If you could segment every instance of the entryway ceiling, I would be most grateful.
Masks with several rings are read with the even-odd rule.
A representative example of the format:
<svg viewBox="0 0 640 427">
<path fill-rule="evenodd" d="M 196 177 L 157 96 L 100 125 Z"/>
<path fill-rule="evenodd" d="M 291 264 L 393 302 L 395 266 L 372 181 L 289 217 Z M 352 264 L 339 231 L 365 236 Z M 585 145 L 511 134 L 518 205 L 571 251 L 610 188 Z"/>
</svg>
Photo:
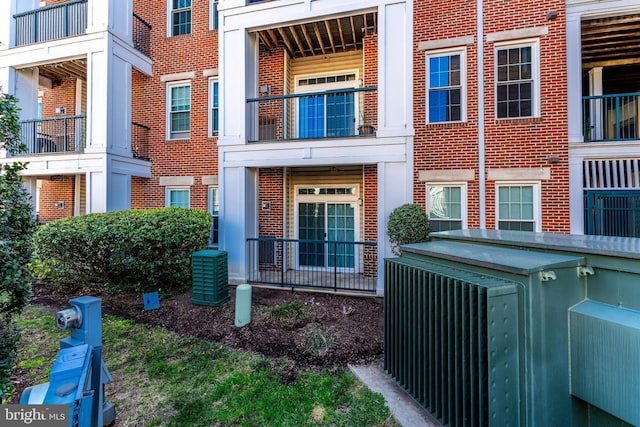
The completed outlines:
<svg viewBox="0 0 640 427">
<path fill-rule="evenodd" d="M 377 32 L 377 12 L 367 12 L 361 14 L 339 17 L 329 18 L 319 21 L 294 24 L 275 28 L 271 28 L 258 31 L 260 42 L 268 49 L 273 49 L 282 46 L 286 49 L 292 58 L 331 54 L 348 51 L 358 50 L 362 48 L 363 39 L 367 32 Z"/>
<path fill-rule="evenodd" d="M 640 64 L 640 14 L 635 14 L 587 20 L 583 20 L 581 24 L 582 42 L 582 60 L 583 68 L 606 67 L 636 64 Z"/>
<path fill-rule="evenodd" d="M 76 78 L 86 80 L 86 75 L 87 63 L 85 59 L 78 59 L 74 60 L 70 60 L 62 62 L 39 65 L 39 72 L 40 76 L 48 78 L 54 81 L 58 81 L 68 77 Z"/>
</svg>

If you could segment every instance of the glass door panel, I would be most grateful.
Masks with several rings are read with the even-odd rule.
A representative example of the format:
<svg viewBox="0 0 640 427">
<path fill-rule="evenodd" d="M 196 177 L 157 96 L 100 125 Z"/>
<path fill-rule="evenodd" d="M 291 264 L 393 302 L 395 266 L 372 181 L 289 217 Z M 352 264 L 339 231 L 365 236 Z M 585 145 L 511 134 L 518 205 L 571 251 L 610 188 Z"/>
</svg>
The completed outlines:
<svg viewBox="0 0 640 427">
<path fill-rule="evenodd" d="M 324 137 L 324 125 L 325 119 L 324 96 L 320 95 L 313 96 L 305 97 L 299 99 L 299 115 L 298 119 L 299 127 L 299 138 L 311 138 Z"/>
<path fill-rule="evenodd" d="M 299 203 L 299 212 L 298 216 L 299 226 L 299 238 L 301 241 L 306 240 L 325 240 L 325 203 Z M 322 267 L 326 266 L 326 258 L 323 243 L 309 243 L 299 242 L 299 265 L 303 266 Z"/>
<path fill-rule="evenodd" d="M 327 240 L 341 242 L 355 242 L 355 203 L 327 203 Z M 350 244 L 328 244 L 328 266 L 341 268 L 352 269 L 355 267 L 355 256 L 354 245 Z"/>
<path fill-rule="evenodd" d="M 355 133 L 354 93 L 339 93 L 327 95 L 327 137 L 334 137 L 353 136 Z"/>
</svg>

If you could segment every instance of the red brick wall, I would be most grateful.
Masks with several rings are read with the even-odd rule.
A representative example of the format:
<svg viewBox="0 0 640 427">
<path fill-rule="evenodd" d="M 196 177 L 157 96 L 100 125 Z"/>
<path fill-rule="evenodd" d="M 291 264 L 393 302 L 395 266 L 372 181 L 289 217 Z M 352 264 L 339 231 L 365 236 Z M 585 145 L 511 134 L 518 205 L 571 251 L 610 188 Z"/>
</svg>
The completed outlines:
<svg viewBox="0 0 640 427">
<path fill-rule="evenodd" d="M 377 242 L 378 236 L 378 229 L 377 224 L 378 220 L 378 216 L 377 165 L 364 165 L 364 199 L 363 203 L 364 215 L 364 232 L 363 241 L 368 242 Z M 377 247 L 364 246 L 364 275 L 368 277 L 375 277 L 377 274 Z"/>
<path fill-rule="evenodd" d="M 159 178 L 163 176 L 193 176 L 196 182 L 191 188 L 191 208 L 207 210 L 207 186 L 202 184 L 202 175 L 218 175 L 218 163 L 217 138 L 208 138 L 208 77 L 203 76 L 203 70 L 218 68 L 218 30 L 209 31 L 209 5 L 207 0 L 193 0 L 192 5 L 192 34 L 171 37 L 167 37 L 167 14 L 166 3 L 152 0 L 135 0 L 134 11 L 152 26 L 151 35 L 151 53 L 153 60 L 153 76 L 147 77 L 137 72 L 133 72 L 133 121 L 151 127 L 149 152 L 152 165 L 152 179 L 136 178 L 132 179 L 132 208 L 151 208 L 165 206 L 165 188 L 159 185 Z M 191 81 L 191 134 L 188 140 L 166 140 L 166 83 L 159 81 L 162 75 L 193 71 L 195 77 Z"/>
<path fill-rule="evenodd" d="M 259 236 L 264 237 L 264 236 L 281 238 L 285 237 L 283 229 L 284 213 L 284 188 L 284 176 L 283 169 L 279 168 L 264 168 L 259 170 L 259 186 L 258 209 L 259 215 Z M 270 202 L 270 209 L 262 209 L 263 202 Z"/>
<path fill-rule="evenodd" d="M 377 54 L 378 44 L 378 37 L 377 33 L 368 33 L 363 40 L 363 50 L 364 70 L 363 83 L 365 87 L 373 86 L 377 86 L 378 82 L 378 58 Z M 371 125 L 377 128 L 377 116 L 378 110 L 377 105 L 378 91 L 364 92 L 364 112 L 366 121 Z"/>
<path fill-rule="evenodd" d="M 484 1 L 484 30 L 485 34 L 507 30 L 549 26 L 549 35 L 540 37 L 541 118 L 532 119 L 496 120 L 494 110 L 494 44 L 485 41 L 484 56 L 486 168 L 532 168 L 551 167 L 551 180 L 542 182 L 542 215 L 543 231 L 569 232 L 568 160 L 566 98 L 566 53 L 564 19 L 564 3 L 560 1 L 539 1 L 507 2 L 503 0 Z M 439 124 L 426 124 L 425 97 L 425 52 L 417 49 L 420 42 L 466 36 L 476 37 L 476 8 L 467 1 L 416 2 L 414 9 L 414 123 L 416 131 L 414 157 L 415 174 L 414 201 L 425 206 L 425 183 L 418 180 L 418 172 L 422 170 L 471 169 L 475 170 L 475 180 L 468 183 L 468 222 L 470 228 L 479 227 L 478 140 L 477 43 L 467 45 L 467 121 L 463 123 Z M 487 229 L 495 228 L 495 182 L 486 181 Z M 554 21 L 546 21 L 545 14 L 552 9 L 559 11 L 560 17 Z M 560 155 L 560 162 L 554 166 L 547 163 L 548 154 Z"/>
<path fill-rule="evenodd" d="M 67 109 L 65 115 L 70 116 L 75 115 L 76 97 L 76 78 L 66 78 L 60 81 L 54 81 L 51 89 L 46 88 L 42 89 L 43 94 L 42 101 L 42 118 L 52 118 L 57 116 L 61 116 L 61 114 L 56 114 L 55 109 L 63 107 Z"/>
<path fill-rule="evenodd" d="M 72 216 L 74 211 L 75 176 L 52 176 L 50 179 L 42 181 L 42 186 L 40 190 L 40 194 L 38 218 L 38 222 L 42 224 L 47 222 Z M 58 208 L 56 204 L 59 202 L 64 202 L 64 208 Z"/>
<path fill-rule="evenodd" d="M 285 58 L 286 54 L 283 47 L 271 49 L 267 49 L 262 43 L 259 50 L 259 68 L 258 83 L 259 87 L 264 86 L 268 86 L 272 89 L 270 94 L 261 94 L 261 96 L 285 95 L 285 76 L 284 72 Z M 283 109 L 281 100 L 273 100 L 258 102 L 260 126 L 263 130 L 260 139 L 282 139 L 284 136 L 284 130 L 282 127 Z M 267 137 L 265 127 L 270 125 L 275 127 L 275 135 Z"/>
</svg>

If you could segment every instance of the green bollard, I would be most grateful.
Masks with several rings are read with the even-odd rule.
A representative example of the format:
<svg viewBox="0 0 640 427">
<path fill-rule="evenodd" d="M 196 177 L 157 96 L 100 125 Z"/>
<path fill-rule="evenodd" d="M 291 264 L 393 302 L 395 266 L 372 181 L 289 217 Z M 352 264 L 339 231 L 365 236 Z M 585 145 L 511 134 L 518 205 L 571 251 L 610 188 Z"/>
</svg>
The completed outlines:
<svg viewBox="0 0 640 427">
<path fill-rule="evenodd" d="M 252 287 L 247 284 L 241 284 L 236 287 L 236 292 L 235 296 L 236 300 L 235 313 L 235 327 L 241 327 L 247 325 L 251 320 L 251 297 Z"/>
</svg>

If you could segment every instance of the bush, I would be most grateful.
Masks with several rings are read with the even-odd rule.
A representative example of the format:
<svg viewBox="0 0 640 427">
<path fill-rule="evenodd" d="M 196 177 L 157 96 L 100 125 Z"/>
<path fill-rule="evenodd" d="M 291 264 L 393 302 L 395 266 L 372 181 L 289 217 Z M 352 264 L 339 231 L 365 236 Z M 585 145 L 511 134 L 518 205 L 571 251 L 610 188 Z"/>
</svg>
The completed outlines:
<svg viewBox="0 0 640 427">
<path fill-rule="evenodd" d="M 396 256 L 401 254 L 400 245 L 422 242 L 428 240 L 430 229 L 429 219 L 423 209 L 418 204 L 405 204 L 394 209 L 390 214 L 387 227 L 387 231 L 392 247 L 392 251 Z"/>
<path fill-rule="evenodd" d="M 27 266 L 32 261 L 32 236 L 36 226 L 29 193 L 24 189 L 20 172 L 26 168 L 26 163 L 15 162 L 0 166 L 0 402 L 4 403 L 10 399 L 14 390 L 9 377 L 13 370 L 20 331 L 14 318 L 21 313 L 31 294 L 31 277 Z M 0 148 L 12 154 L 19 154 L 25 152 L 26 148 L 19 139 L 17 98 L 0 92 Z"/>
<path fill-rule="evenodd" d="M 212 218 L 207 212 L 176 208 L 122 211 L 91 214 L 53 221 L 39 228 L 35 235 L 36 261 L 33 265 L 34 273 L 40 278 L 50 282 L 68 293 L 74 292 L 81 288 L 93 291 L 109 293 L 123 292 L 140 293 L 162 288 L 163 293 L 186 289 L 191 283 L 190 259 L 193 252 L 207 247 Z"/>
</svg>

